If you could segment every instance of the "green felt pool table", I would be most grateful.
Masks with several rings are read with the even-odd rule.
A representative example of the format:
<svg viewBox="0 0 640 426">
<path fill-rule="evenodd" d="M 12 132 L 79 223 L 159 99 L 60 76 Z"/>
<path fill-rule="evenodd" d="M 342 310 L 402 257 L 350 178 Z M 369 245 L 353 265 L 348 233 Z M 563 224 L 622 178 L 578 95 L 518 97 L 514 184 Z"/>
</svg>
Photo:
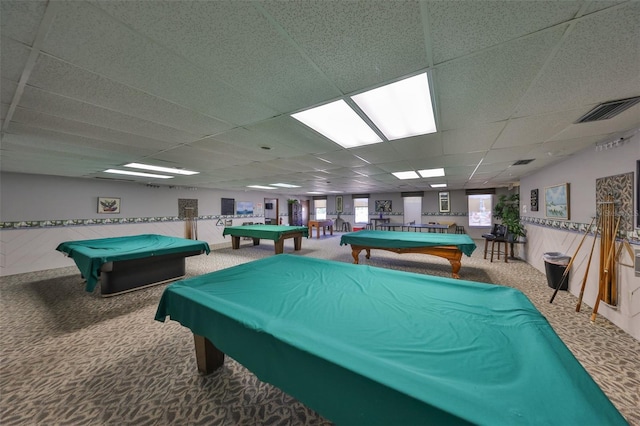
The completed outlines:
<svg viewBox="0 0 640 426">
<path fill-rule="evenodd" d="M 299 226 L 264 225 L 246 225 L 242 226 L 238 226 L 224 227 L 223 236 L 230 235 L 232 238 L 232 249 L 240 249 L 240 237 L 252 238 L 254 246 L 259 244 L 261 239 L 268 239 L 274 241 L 275 254 L 282 254 L 284 251 L 284 241 L 287 239 L 294 239 L 294 250 L 301 250 L 302 238 L 309 236 L 309 231 L 307 227 Z"/>
<path fill-rule="evenodd" d="M 362 250 L 366 250 L 366 258 L 369 259 L 371 255 L 371 249 L 379 249 L 399 253 L 420 253 L 433 255 L 447 259 L 452 267 L 452 276 L 458 279 L 461 266 L 462 253 L 470 257 L 476 247 L 475 243 L 467 234 L 426 233 L 366 230 L 343 234 L 339 245 L 351 245 L 354 263 L 359 263 L 359 254 Z"/>
<path fill-rule="evenodd" d="M 56 249 L 74 260 L 82 275 L 86 280 L 86 292 L 92 292 L 100 280 L 100 291 L 103 296 L 109 296 L 180 278 L 185 275 L 185 257 L 197 255 L 204 253 L 209 254 L 210 250 L 207 242 L 154 234 L 140 235 L 64 242 L 58 245 Z"/>
<path fill-rule="evenodd" d="M 265 258 L 174 283 L 166 288 L 158 305 L 155 320 L 176 320 L 194 333 L 198 368 L 206 374 L 223 365 L 225 354 L 237 360 L 262 380 L 282 389 L 335 423 L 349 425 L 444 425 L 467 424 L 506 425 L 626 425 L 625 420 L 525 295 L 516 289 L 500 286 L 285 254 Z"/>
</svg>

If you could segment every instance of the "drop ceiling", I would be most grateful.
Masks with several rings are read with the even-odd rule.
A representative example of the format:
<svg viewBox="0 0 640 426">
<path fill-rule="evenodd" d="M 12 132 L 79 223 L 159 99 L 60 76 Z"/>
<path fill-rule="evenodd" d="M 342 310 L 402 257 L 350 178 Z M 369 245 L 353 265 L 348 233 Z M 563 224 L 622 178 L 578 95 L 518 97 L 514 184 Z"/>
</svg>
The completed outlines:
<svg viewBox="0 0 640 426">
<path fill-rule="evenodd" d="M 573 123 L 599 103 L 640 95 L 640 3 L 635 1 L 218 1 L 1 1 L 1 126 L 0 167 L 1 171 L 87 178 L 115 178 L 102 172 L 132 162 L 198 170 L 199 175 L 171 178 L 171 185 L 240 191 L 254 184 L 289 183 L 301 188 L 274 190 L 281 194 L 386 192 L 429 190 L 432 183 L 445 183 L 453 190 L 518 185 L 520 178 L 601 142 L 632 134 L 640 128 L 640 103 L 604 122 Z M 291 114 L 423 72 L 430 73 L 438 132 L 346 150 L 291 118 Z M 391 172 L 444 167 L 445 178 L 398 180 Z M 529 165 L 512 165 L 531 158 Z M 146 183 L 150 179 L 125 178 Z"/>
</svg>

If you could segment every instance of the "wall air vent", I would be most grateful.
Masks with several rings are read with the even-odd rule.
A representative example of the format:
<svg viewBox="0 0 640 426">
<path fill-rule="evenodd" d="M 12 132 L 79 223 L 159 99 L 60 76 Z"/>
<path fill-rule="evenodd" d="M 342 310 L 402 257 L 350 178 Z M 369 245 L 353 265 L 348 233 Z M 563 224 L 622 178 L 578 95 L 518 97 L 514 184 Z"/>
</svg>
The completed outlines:
<svg viewBox="0 0 640 426">
<path fill-rule="evenodd" d="M 535 160 L 533 159 L 527 159 L 523 160 L 520 160 L 514 163 L 513 162 L 513 166 L 520 165 L 525 165 L 530 163 Z"/>
<path fill-rule="evenodd" d="M 636 104 L 640 101 L 640 96 L 636 97 L 607 102 L 599 105 L 577 120 L 575 124 L 609 119 L 617 115 Z"/>
</svg>

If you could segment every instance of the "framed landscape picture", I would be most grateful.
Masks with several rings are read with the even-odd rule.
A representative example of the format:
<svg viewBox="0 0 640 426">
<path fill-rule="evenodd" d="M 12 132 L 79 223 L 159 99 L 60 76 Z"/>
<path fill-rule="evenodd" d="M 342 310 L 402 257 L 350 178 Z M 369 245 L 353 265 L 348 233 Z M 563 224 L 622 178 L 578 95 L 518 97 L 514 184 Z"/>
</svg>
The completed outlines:
<svg viewBox="0 0 640 426">
<path fill-rule="evenodd" d="M 545 214 L 547 218 L 560 219 L 568 220 L 570 216 L 570 206 L 569 183 L 565 183 L 557 185 L 546 187 L 544 195 L 545 195 L 544 203 L 545 207 Z"/>
</svg>

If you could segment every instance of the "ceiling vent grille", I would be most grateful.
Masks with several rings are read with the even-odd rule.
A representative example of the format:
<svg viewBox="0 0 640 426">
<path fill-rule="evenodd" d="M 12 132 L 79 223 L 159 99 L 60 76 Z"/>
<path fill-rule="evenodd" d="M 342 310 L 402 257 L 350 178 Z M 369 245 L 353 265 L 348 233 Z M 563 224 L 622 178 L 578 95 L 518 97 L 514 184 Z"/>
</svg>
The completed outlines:
<svg viewBox="0 0 640 426">
<path fill-rule="evenodd" d="M 523 160 L 520 160 L 514 163 L 513 162 L 513 166 L 520 165 L 525 165 L 530 163 L 535 160 L 533 159 L 527 159 Z"/>
<path fill-rule="evenodd" d="M 94 179 L 107 180 L 111 181 L 128 182 L 135 182 L 135 180 L 118 178 L 112 178 L 95 176 Z"/>
<path fill-rule="evenodd" d="M 589 112 L 578 119 L 575 123 L 580 123 L 596 121 L 609 119 L 621 113 L 639 102 L 640 102 L 640 96 L 636 97 L 613 101 L 603 103 L 597 106 Z"/>
</svg>

